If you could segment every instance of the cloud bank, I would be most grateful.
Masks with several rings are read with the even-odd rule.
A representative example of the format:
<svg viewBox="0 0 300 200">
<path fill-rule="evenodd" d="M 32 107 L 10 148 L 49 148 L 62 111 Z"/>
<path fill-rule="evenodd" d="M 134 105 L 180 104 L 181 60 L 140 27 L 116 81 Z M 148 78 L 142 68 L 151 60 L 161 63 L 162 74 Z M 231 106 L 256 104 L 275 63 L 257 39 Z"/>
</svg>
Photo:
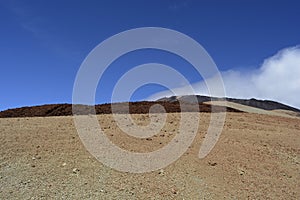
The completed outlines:
<svg viewBox="0 0 300 200">
<path fill-rule="evenodd" d="M 264 60 L 261 66 L 257 69 L 250 71 L 246 71 L 230 70 L 221 72 L 227 97 L 240 98 L 252 98 L 274 100 L 295 107 L 300 108 L 300 45 L 295 47 L 292 47 L 281 50 L 273 56 Z M 214 78 L 208 80 L 195 83 L 192 85 L 195 90 L 196 94 L 206 95 L 211 96 L 206 86 L 206 83 L 213 84 Z M 146 100 L 155 100 L 163 97 L 175 95 L 170 91 L 162 91 L 151 96 Z M 171 88 L 177 95 L 188 95 L 186 92 L 186 87 L 182 87 L 178 88 Z"/>
</svg>

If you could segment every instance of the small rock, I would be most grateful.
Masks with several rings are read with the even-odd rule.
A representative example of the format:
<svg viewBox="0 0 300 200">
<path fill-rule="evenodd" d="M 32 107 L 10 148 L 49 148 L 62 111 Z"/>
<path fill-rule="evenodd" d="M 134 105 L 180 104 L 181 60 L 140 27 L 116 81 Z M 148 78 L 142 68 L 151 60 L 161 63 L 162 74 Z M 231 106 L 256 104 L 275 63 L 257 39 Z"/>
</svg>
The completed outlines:
<svg viewBox="0 0 300 200">
<path fill-rule="evenodd" d="M 211 166 L 216 166 L 218 164 L 215 162 L 209 162 L 207 163 Z"/>
<path fill-rule="evenodd" d="M 239 169 L 238 171 L 239 175 L 244 175 L 245 171 L 243 169 Z"/>
<path fill-rule="evenodd" d="M 25 185 L 29 184 L 31 181 L 32 180 L 28 180 L 26 181 L 21 181 L 20 184 Z"/>
<path fill-rule="evenodd" d="M 176 189 L 172 188 L 171 190 L 173 194 L 177 194 L 177 193 Z"/>
<path fill-rule="evenodd" d="M 65 162 L 61 165 L 63 166 L 66 166 L 67 164 Z"/>
<path fill-rule="evenodd" d="M 72 172 L 75 174 L 77 174 L 81 171 L 79 169 L 75 168 L 73 168 Z"/>
<path fill-rule="evenodd" d="M 41 156 L 34 156 L 33 155 L 32 160 L 41 159 Z"/>
<path fill-rule="evenodd" d="M 163 175 L 165 174 L 163 169 L 160 169 L 158 174 Z"/>
<path fill-rule="evenodd" d="M 41 156 L 36 156 L 36 159 L 41 159 Z"/>
</svg>

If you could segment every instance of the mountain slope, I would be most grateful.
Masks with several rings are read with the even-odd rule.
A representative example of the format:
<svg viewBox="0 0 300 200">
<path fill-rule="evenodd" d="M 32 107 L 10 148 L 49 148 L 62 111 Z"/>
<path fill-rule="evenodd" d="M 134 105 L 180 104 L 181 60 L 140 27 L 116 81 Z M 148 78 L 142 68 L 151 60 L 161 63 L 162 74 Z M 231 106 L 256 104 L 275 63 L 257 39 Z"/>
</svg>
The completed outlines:
<svg viewBox="0 0 300 200">
<path fill-rule="evenodd" d="M 261 109 L 266 110 L 286 110 L 300 113 L 300 110 L 296 108 L 277 102 L 268 100 L 260 100 L 252 98 L 253 99 L 245 99 L 225 98 L 211 97 L 199 95 L 196 95 L 197 101 L 200 103 L 211 101 L 223 101 L 225 100 L 229 102 L 232 102 Z M 194 102 L 195 96 L 193 95 L 187 95 L 183 96 L 175 96 L 162 98 L 157 100 L 157 101 L 161 101 L 174 102 L 179 100 L 180 101 L 187 102 L 191 103 Z"/>
<path fill-rule="evenodd" d="M 102 104 L 94 106 L 80 105 L 76 105 L 77 110 L 76 114 L 83 114 L 83 115 L 96 113 L 97 114 L 112 114 L 112 104 L 114 107 L 114 113 L 120 113 L 142 114 L 146 114 L 150 112 L 155 113 L 165 112 L 158 107 L 151 107 L 158 104 L 164 107 L 166 113 L 172 113 L 181 112 L 182 108 L 178 101 L 172 102 L 163 101 L 159 102 L 153 102 L 143 101 L 141 102 L 137 102 L 106 104 Z M 0 118 L 17 117 L 36 117 L 59 116 L 68 116 L 73 115 L 72 108 L 72 104 L 52 104 L 46 105 L 10 109 L 0 112 Z M 213 111 L 212 110 L 210 105 L 200 103 L 198 104 L 200 112 L 224 112 L 222 111 L 233 112 L 242 112 L 236 109 L 228 107 L 220 106 L 215 107 Z M 194 112 L 196 107 L 192 104 L 186 103 L 185 106 L 184 112 Z M 127 109 L 129 105 L 129 110 Z"/>
</svg>

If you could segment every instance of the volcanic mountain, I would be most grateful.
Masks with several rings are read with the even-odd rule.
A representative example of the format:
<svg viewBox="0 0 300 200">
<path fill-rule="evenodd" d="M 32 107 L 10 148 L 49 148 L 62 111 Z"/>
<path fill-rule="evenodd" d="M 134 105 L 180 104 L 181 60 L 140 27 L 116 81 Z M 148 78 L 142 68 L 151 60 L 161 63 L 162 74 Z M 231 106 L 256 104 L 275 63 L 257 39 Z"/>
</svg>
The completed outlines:
<svg viewBox="0 0 300 200">
<path fill-rule="evenodd" d="M 185 141 L 175 139 L 180 134 L 191 133 L 187 128 L 181 131 L 182 121 L 181 105 L 185 106 L 185 121 L 193 121 L 198 114 L 200 119 L 192 144 L 187 148 L 185 153 L 173 163 L 161 169 L 145 173 L 138 173 L 120 172 L 103 163 L 91 154 L 83 143 L 74 119 L 71 104 L 55 104 L 11 109 L 0 112 L 0 195 L 0 199 L 300 199 L 300 147 L 300 123 L 299 110 L 277 102 L 251 99 L 247 100 L 239 99 L 226 99 L 197 96 L 196 102 L 192 96 L 172 97 L 164 98 L 154 102 L 137 102 L 129 103 L 104 104 L 94 106 L 74 105 L 78 110 L 77 114 L 92 114 L 94 110 L 98 114 L 96 118 L 107 141 L 119 148 L 135 154 L 155 152 L 173 143 L 181 146 Z M 227 110 L 226 117 L 220 137 L 211 152 L 204 158 L 199 159 L 199 150 L 208 136 L 207 132 L 211 126 L 211 116 L 219 116 L 215 112 L 223 112 Z M 156 130 L 154 135 L 147 138 L 134 137 L 124 130 L 134 130 L 137 124 L 143 132 L 149 125 L 149 130 Z M 124 129 L 111 113 L 113 105 L 116 109 L 118 119 L 125 120 L 131 118 L 134 123 L 125 123 Z M 166 120 L 162 127 L 150 126 L 151 122 L 159 122 L 165 114 Z M 119 156 L 113 163 L 122 164 L 127 157 Z M 160 155 L 163 159 L 177 151 L 170 151 Z M 83 130 L 95 130 L 87 123 Z M 195 105 L 199 106 L 200 113 L 193 112 Z M 165 108 L 166 114 L 160 113 L 161 105 Z M 109 155 L 116 152 L 104 151 L 110 160 Z M 88 119 L 92 116 L 77 116 L 83 118 Z M 148 114 L 149 110 L 153 113 L 152 117 Z"/>
<path fill-rule="evenodd" d="M 244 105 L 262 109 L 267 110 L 275 110 L 279 109 L 288 110 L 296 112 L 300 112 L 300 110 L 296 108 L 277 102 L 268 100 L 260 100 L 253 98 L 249 99 L 245 99 L 225 98 L 211 97 L 207 96 L 197 95 L 196 96 L 192 95 L 187 95 L 183 96 L 177 96 L 165 97 L 158 100 L 159 101 L 175 102 L 179 100 L 180 101 L 193 103 L 193 99 L 196 97 L 198 103 L 202 103 L 212 101 L 225 101 L 232 102 Z"/>
<path fill-rule="evenodd" d="M 182 96 L 176 96 L 166 97 L 156 100 L 162 102 L 178 102 L 176 101 L 191 103 L 195 103 L 219 106 L 223 106 L 245 112 L 261 114 L 265 114 L 283 116 L 300 116 L 300 110 L 296 108 L 277 102 L 269 100 L 259 100 L 254 98 L 248 99 L 225 98 L 211 97 L 207 96 L 195 95 L 186 95 Z"/>
<path fill-rule="evenodd" d="M 167 113 L 172 113 L 184 111 L 185 112 L 194 112 L 195 110 L 194 104 L 198 104 L 199 112 L 221 112 L 225 111 L 230 112 L 244 112 L 275 115 L 282 116 L 300 116 L 300 110 L 278 102 L 268 100 L 246 99 L 222 98 L 212 97 L 197 95 L 187 95 L 183 96 L 174 96 L 162 98 L 155 101 L 128 102 L 108 104 L 101 104 L 93 106 L 79 105 L 75 106 L 77 110 L 76 114 L 112 114 L 112 105 L 114 108 L 114 113 L 125 114 L 123 113 L 140 114 L 144 114 L 148 113 L 151 107 L 157 104 L 162 105 Z M 0 118 L 13 117 L 35 117 L 58 116 L 68 116 L 73 114 L 72 109 L 72 104 L 50 104 L 46 105 L 35 106 L 10 109 L 0 112 Z M 151 112 L 158 113 L 163 111 L 159 109 L 151 109 Z M 185 106 L 184 110 L 180 107 L 183 103 Z M 213 104 L 214 109 L 211 108 Z"/>
</svg>

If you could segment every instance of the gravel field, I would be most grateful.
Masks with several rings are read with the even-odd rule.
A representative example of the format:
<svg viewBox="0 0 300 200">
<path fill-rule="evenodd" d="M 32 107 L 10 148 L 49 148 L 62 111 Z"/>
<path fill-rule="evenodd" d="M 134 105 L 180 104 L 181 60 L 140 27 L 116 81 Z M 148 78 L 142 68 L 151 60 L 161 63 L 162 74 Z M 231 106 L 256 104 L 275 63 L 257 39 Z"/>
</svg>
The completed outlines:
<svg viewBox="0 0 300 200">
<path fill-rule="evenodd" d="M 83 146 L 75 128 L 72 116 L 19 118 L 0 118 L 0 199 L 300 199 L 300 118 L 291 118 L 250 113 L 228 113 L 222 134 L 217 144 L 210 154 L 203 159 L 198 159 L 198 152 L 208 127 L 210 113 L 200 113 L 201 117 L 200 127 L 194 141 L 185 154 L 175 162 L 163 169 L 147 173 L 137 174 L 119 172 L 100 163 Z M 167 144 L 176 134 L 180 118 L 180 113 L 168 113 L 166 124 L 159 133 L 148 139 L 134 138 L 123 133 L 116 125 L 111 114 L 98 115 L 99 122 L 108 138 L 114 143 L 122 148 L 136 152 L 149 152 L 160 148 Z M 150 121 L 147 114 L 133 114 L 136 124 L 145 125 Z"/>
</svg>

